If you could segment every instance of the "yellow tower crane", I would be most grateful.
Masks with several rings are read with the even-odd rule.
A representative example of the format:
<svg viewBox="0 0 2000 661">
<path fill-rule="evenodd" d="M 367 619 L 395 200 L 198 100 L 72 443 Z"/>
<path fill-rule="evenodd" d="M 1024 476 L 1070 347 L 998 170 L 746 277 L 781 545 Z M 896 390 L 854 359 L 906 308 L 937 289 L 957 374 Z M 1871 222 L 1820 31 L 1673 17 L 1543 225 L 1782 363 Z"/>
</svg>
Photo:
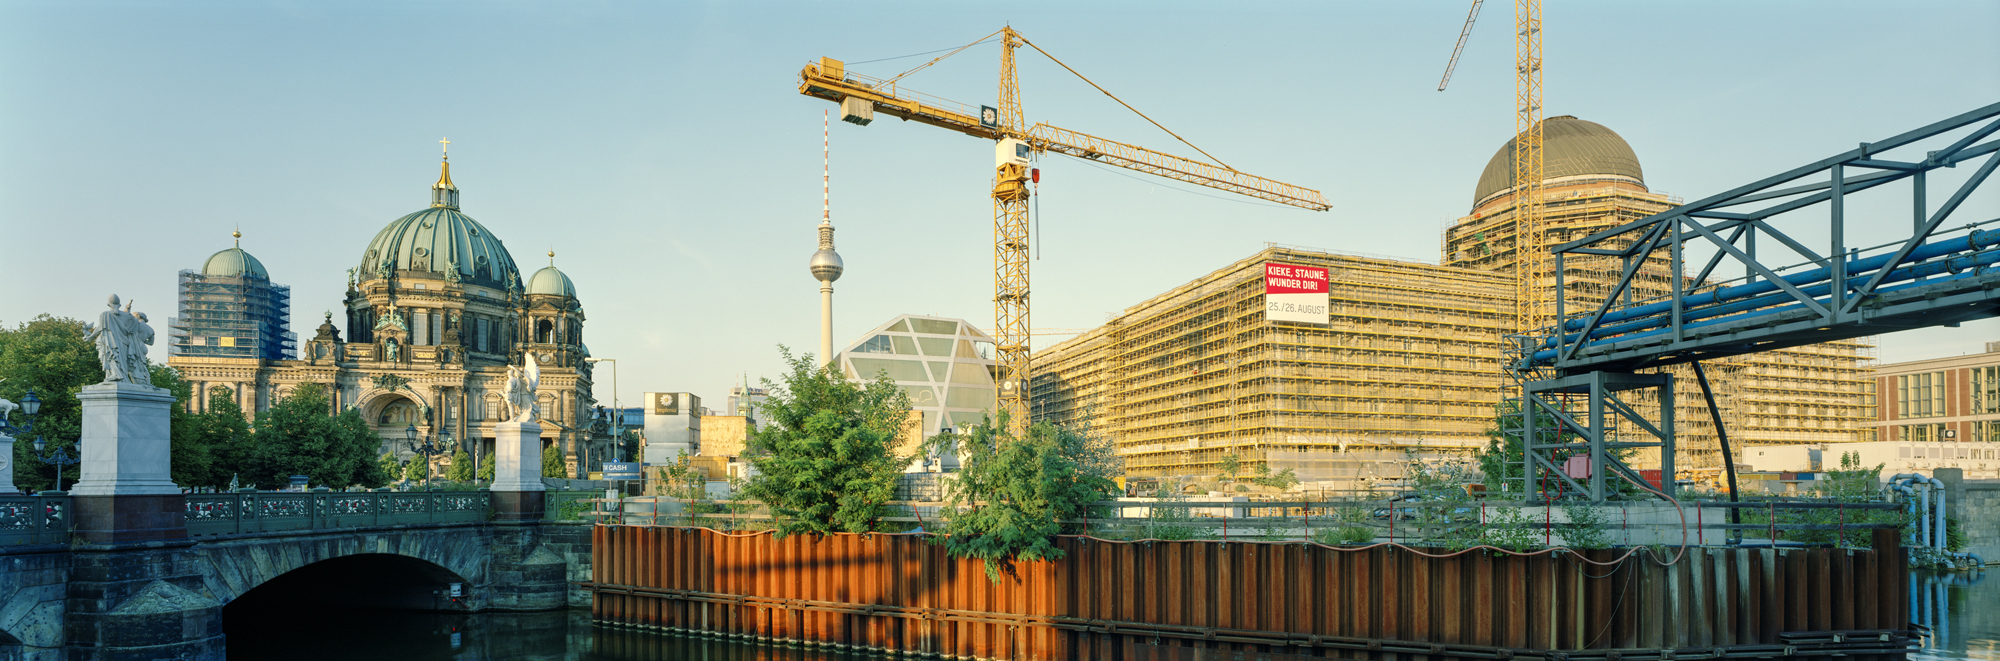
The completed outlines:
<svg viewBox="0 0 2000 661">
<path fill-rule="evenodd" d="M 1029 183 L 1031 154 L 1054 152 L 1309 210 L 1326 211 L 1330 207 L 1319 191 L 1239 172 L 1144 115 L 1008 27 L 900 74 L 883 80 L 847 71 L 842 61 L 826 58 L 807 65 L 800 73 L 799 93 L 840 104 L 844 121 L 865 126 L 879 113 L 996 141 L 996 173 L 993 187 L 996 351 L 1000 371 L 998 404 L 1018 427 L 1029 420 L 1025 399 L 1030 377 L 1029 274 Z M 1205 161 L 1181 157 L 1042 123 L 1025 124 L 1016 74 L 1015 51 L 1025 44 L 1211 160 Z M 901 88 L 899 80 L 996 36 L 1002 41 L 998 107 L 974 107 Z"/>
<path fill-rule="evenodd" d="M 1549 249 L 1541 196 L 1544 168 L 1542 117 L 1543 76 L 1541 0 L 1515 0 L 1516 136 L 1513 153 L 1513 169 L 1517 290 L 1517 331 L 1524 333 L 1537 330 L 1553 323 L 1543 285 L 1550 276 Z M 1484 0 L 1473 0 L 1468 16 L 1438 89 L 1444 92 Z"/>
</svg>

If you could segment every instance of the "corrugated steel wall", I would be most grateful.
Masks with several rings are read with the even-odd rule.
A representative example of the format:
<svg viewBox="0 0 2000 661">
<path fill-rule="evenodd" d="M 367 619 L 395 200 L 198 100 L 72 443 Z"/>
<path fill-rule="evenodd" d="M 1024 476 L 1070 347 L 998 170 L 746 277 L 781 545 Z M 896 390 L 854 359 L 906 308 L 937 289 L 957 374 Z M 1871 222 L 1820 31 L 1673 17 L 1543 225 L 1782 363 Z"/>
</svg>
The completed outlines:
<svg viewBox="0 0 2000 661">
<path fill-rule="evenodd" d="M 980 562 L 951 557 L 927 536 L 889 534 L 774 537 L 767 533 L 733 535 L 695 527 L 599 526 L 594 530 L 593 615 L 603 623 L 832 646 L 911 651 L 981 659 L 1121 659 L 1188 658 L 1186 648 L 1404 661 L 1508 657 L 1504 650 L 1554 658 L 1534 650 L 1681 649 L 1675 659 L 1883 652 L 1904 643 L 1906 570 L 1894 530 L 1875 531 L 1876 550 L 1690 548 L 1682 560 L 1667 566 L 1641 555 L 1612 566 L 1593 566 L 1571 557 L 1495 555 L 1484 551 L 1437 559 L 1390 547 L 1346 551 L 1297 543 L 1189 542 L 1124 543 L 1065 536 L 1058 541 L 1069 556 L 1060 561 L 1020 564 L 997 583 L 988 579 Z M 1826 637 L 1801 632 L 1899 630 L 1889 635 Z M 1592 560 L 1611 563 L 1623 550 L 1581 551 Z M 1605 658 L 1606 653 L 1571 652 L 1569 658 Z"/>
</svg>

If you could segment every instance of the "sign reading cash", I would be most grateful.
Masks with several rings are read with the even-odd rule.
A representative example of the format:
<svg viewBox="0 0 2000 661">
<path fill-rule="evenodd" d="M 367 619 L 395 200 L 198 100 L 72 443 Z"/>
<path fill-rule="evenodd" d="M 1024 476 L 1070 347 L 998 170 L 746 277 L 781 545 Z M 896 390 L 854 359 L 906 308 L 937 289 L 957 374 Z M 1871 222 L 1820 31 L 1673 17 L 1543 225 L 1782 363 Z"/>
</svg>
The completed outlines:
<svg viewBox="0 0 2000 661">
<path fill-rule="evenodd" d="M 1278 263 L 1266 263 L 1264 276 L 1266 288 L 1266 317 L 1268 321 L 1288 321 L 1325 325 L 1329 323 L 1329 269 Z"/>
</svg>

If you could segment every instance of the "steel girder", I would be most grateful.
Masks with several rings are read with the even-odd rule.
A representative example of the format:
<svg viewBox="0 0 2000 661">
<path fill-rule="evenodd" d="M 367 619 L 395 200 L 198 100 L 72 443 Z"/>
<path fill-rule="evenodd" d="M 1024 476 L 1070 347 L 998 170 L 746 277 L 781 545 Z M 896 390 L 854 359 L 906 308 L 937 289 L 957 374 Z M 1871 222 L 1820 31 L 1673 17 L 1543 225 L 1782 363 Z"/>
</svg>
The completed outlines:
<svg viewBox="0 0 2000 661">
<path fill-rule="evenodd" d="M 2000 102 L 1780 173 L 1553 248 L 1557 276 L 1556 324 L 1539 331 L 1508 369 L 1533 375 L 1571 376 L 1601 371 L 1620 372 L 1997 316 L 2000 310 L 2000 234 L 1991 218 L 1943 230 L 1945 222 L 2000 164 Z M 1905 179 L 1912 180 L 1908 236 L 1878 247 L 1851 247 L 1846 236 L 1846 197 Z M 1574 254 L 1622 258 L 1622 275 L 1603 301 L 1574 306 L 1562 282 L 1565 258 Z M 1648 301 L 1632 301 L 1635 279 L 1647 257 L 1666 251 L 1672 274 L 1688 274 L 1687 250 L 1692 245 L 1716 249 L 1692 278 L 1675 277 L 1670 296 Z M 1934 210 L 1927 206 L 1926 172 L 1970 162 L 1979 163 L 1964 183 Z M 1825 204 L 1827 212 L 1812 222 L 1823 223 L 1829 243 L 1821 253 L 1777 227 L 1781 216 L 1797 225 L 1801 211 Z M 1775 242 L 1804 264 L 1785 266 L 1758 257 L 1758 237 Z M 1969 126 L 1971 130 L 1937 150 L 1899 160 L 1890 158 L 1927 141 L 1940 143 Z M 1747 276 L 1732 281 L 1710 281 L 1725 260 L 1742 267 Z"/>
</svg>

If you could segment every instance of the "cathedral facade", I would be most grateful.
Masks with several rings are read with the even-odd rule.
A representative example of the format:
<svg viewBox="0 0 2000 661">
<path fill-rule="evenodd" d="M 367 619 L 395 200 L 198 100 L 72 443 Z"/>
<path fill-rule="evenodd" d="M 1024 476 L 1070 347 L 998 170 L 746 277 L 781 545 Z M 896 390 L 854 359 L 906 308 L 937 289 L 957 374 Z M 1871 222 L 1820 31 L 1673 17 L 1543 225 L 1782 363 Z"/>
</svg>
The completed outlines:
<svg viewBox="0 0 2000 661">
<path fill-rule="evenodd" d="M 413 426 L 421 441 L 445 436 L 465 446 L 479 464 L 491 456 L 494 426 L 502 420 L 506 367 L 534 360 L 542 373 L 538 390 L 544 444 L 562 448 L 572 470 L 603 460 L 586 450 L 593 405 L 590 355 L 583 342 L 585 315 L 570 278 L 551 264 L 524 280 L 500 238 L 459 209 L 459 192 L 450 178 L 448 160 L 431 192 L 431 206 L 392 221 L 370 240 L 357 267 L 348 271 L 343 334 L 330 312 L 311 338 L 298 343 L 298 359 L 171 354 L 168 362 L 204 394 L 217 387 L 229 388 L 245 411 L 263 411 L 304 383 L 320 383 L 332 393 L 337 410 L 358 410 L 384 440 L 383 449 L 407 460 L 414 456 L 405 438 Z M 206 408 L 207 396 L 191 405 Z"/>
</svg>

